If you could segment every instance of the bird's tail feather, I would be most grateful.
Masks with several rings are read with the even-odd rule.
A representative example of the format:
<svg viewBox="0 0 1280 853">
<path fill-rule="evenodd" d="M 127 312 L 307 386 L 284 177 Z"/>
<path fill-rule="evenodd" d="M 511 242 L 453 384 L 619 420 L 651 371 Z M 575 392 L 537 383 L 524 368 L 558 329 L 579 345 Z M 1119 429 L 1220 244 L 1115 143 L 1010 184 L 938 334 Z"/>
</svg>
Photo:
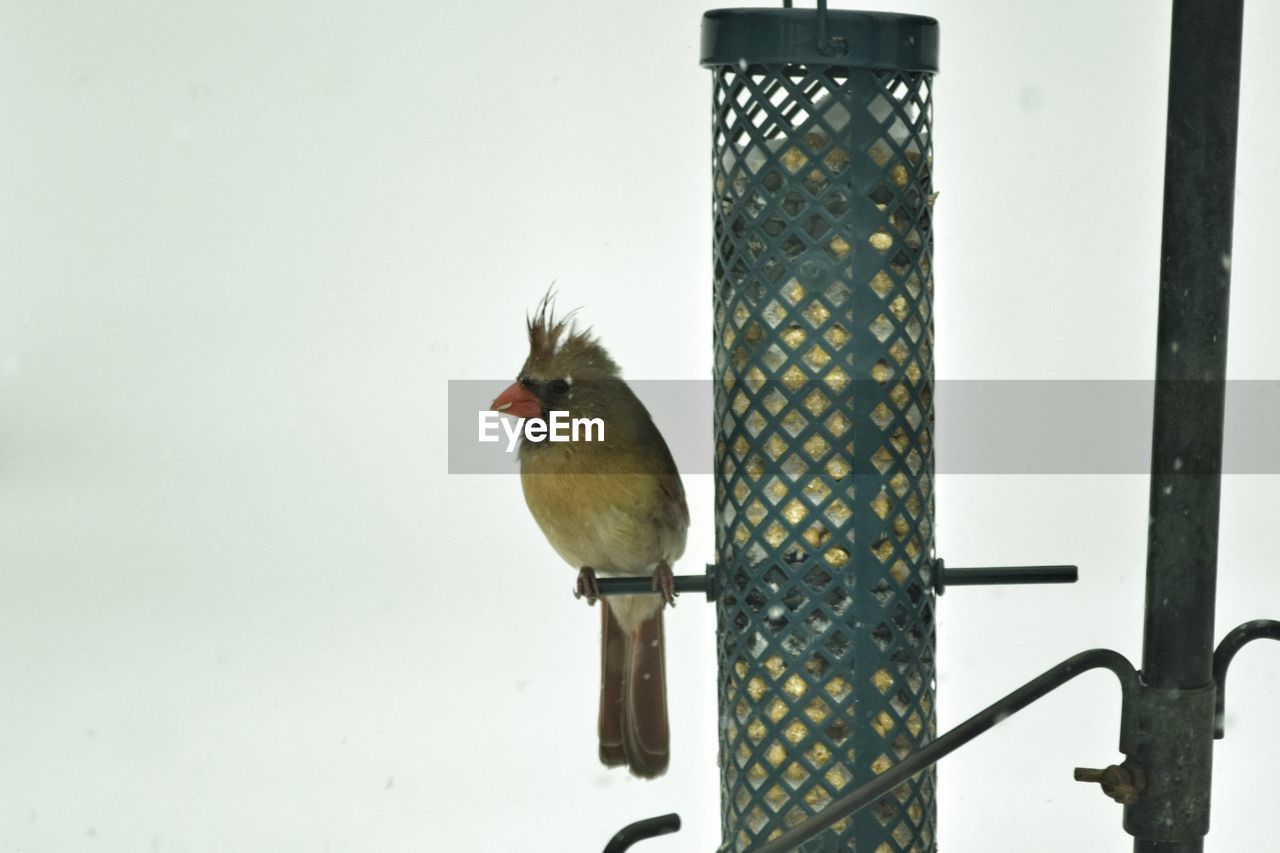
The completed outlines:
<svg viewBox="0 0 1280 853">
<path fill-rule="evenodd" d="M 600 761 L 608 768 L 627 764 L 624 742 L 623 706 L 624 702 L 623 690 L 627 652 L 627 639 L 624 631 L 610 611 L 608 599 L 601 599 L 602 630 L 600 703 L 598 725 Z"/>
<path fill-rule="evenodd" d="M 638 622 L 634 629 L 626 630 L 604 602 L 602 644 L 602 680 L 599 725 L 601 761 L 607 766 L 626 764 L 634 775 L 646 778 L 660 777 L 667 769 L 670 755 L 665 675 L 665 651 L 662 610 L 658 609 Z"/>
</svg>

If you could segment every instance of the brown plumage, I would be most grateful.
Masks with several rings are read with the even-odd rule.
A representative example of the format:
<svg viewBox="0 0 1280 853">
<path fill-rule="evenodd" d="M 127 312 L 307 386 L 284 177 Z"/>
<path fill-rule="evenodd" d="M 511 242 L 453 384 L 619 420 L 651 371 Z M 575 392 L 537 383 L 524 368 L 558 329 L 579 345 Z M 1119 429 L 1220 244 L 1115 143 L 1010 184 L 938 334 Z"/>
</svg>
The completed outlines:
<svg viewBox="0 0 1280 853">
<path fill-rule="evenodd" d="M 601 685 L 598 734 L 601 761 L 608 766 L 627 765 L 635 775 L 650 778 L 663 774 L 670 762 L 662 610 L 671 597 L 671 567 L 684 551 L 689 518 L 682 483 L 669 449 L 644 406 L 622 379 L 617 365 L 594 337 L 554 317 L 546 297 L 528 324 L 530 352 L 517 381 L 494 401 L 492 408 L 520 417 L 547 417 L 551 411 L 568 411 L 570 418 L 600 418 L 604 425 L 603 441 L 520 442 L 522 488 L 530 511 L 555 551 L 579 572 L 578 590 L 595 603 L 595 576 L 652 576 L 660 594 L 615 596 L 602 600 Z"/>
</svg>

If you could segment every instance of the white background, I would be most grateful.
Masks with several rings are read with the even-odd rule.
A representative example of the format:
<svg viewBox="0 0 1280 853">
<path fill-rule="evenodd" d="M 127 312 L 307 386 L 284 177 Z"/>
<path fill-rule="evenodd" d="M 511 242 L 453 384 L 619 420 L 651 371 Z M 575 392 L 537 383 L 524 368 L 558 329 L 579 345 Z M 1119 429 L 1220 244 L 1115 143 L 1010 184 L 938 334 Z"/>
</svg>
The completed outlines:
<svg viewBox="0 0 1280 853">
<path fill-rule="evenodd" d="M 597 851 L 626 822 L 677 809 L 686 829 L 638 851 L 711 851 L 718 838 L 713 609 L 687 597 L 667 621 L 674 760 L 666 778 L 646 784 L 596 765 L 597 614 L 568 595 L 573 576 L 539 536 L 513 477 L 448 477 L 443 446 L 446 380 L 512 377 L 524 356 L 523 314 L 554 279 L 634 378 L 701 378 L 710 375 L 709 73 L 696 65 L 701 3 L 135 2 L 4 2 L 0 22 L 0 851 L 77 851 Z M 1169 3 L 956 1 L 865 5 L 941 18 L 943 73 L 936 86 L 937 365 L 939 378 L 1149 378 L 1153 370 Z M 1096 645 L 1138 656 L 1148 494 L 1142 477 L 971 477 L 938 483 L 939 552 L 953 565 L 1078 561 L 1083 579 L 1073 588 L 952 591 L 939 603 L 940 714 L 944 729 L 1068 654 Z M 941 765 L 940 837 L 946 851 L 1124 851 L 1119 807 L 1070 778 L 1072 767 L 1116 761 L 1118 694 L 1108 674 L 1085 676 Z M 1272 280 L 1276 214 L 1280 8 L 1247 4 L 1230 369 L 1235 378 L 1274 378 L 1280 296 Z M 1263 646 L 1244 652 L 1232 670 L 1228 738 L 1217 747 L 1213 851 L 1274 847 L 1274 705 L 1265 686 L 1280 676 L 1280 651 Z M 1248 618 L 1280 615 L 1280 582 L 1269 541 L 1279 489 L 1274 478 L 1231 477 L 1224 483 L 1219 633 Z M 684 570 L 695 571 L 713 554 L 710 477 L 687 477 L 693 524 Z"/>
</svg>

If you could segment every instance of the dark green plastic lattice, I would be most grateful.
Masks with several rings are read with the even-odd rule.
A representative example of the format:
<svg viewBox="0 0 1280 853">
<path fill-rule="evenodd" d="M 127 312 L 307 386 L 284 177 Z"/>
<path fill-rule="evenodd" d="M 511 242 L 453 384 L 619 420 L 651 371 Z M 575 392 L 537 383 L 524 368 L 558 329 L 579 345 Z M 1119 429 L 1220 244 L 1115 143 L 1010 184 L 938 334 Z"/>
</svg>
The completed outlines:
<svg viewBox="0 0 1280 853">
<path fill-rule="evenodd" d="M 835 13 L 819 28 L 814 10 L 772 10 L 745 29 L 732 17 L 747 10 L 721 10 L 704 20 L 704 62 L 713 72 L 717 543 L 719 580 L 720 747 L 723 851 L 741 851 L 781 832 L 896 763 L 935 735 L 933 595 L 929 570 L 933 544 L 931 184 L 931 68 L 936 68 L 937 23 L 916 17 Z M 935 775 L 930 769 L 805 848 L 886 853 L 935 850 Z M 769 53 L 815 31 L 827 37 L 797 62 Z M 914 57 L 912 70 L 877 66 L 898 55 Z M 760 32 L 772 18 L 786 22 L 785 38 Z M 915 40 L 930 33 L 933 53 Z M 756 43 L 772 46 L 754 62 Z"/>
</svg>

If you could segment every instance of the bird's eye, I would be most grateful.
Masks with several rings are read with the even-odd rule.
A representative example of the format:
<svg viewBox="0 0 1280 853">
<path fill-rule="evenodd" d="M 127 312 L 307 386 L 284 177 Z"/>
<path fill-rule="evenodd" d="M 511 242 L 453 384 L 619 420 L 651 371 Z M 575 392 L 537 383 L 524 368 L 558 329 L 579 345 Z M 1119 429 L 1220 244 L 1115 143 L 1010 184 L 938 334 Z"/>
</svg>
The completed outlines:
<svg viewBox="0 0 1280 853">
<path fill-rule="evenodd" d="M 569 383 L 563 379 L 558 379 L 551 381 L 549 387 L 552 394 L 559 396 L 567 393 L 570 387 Z"/>
</svg>

